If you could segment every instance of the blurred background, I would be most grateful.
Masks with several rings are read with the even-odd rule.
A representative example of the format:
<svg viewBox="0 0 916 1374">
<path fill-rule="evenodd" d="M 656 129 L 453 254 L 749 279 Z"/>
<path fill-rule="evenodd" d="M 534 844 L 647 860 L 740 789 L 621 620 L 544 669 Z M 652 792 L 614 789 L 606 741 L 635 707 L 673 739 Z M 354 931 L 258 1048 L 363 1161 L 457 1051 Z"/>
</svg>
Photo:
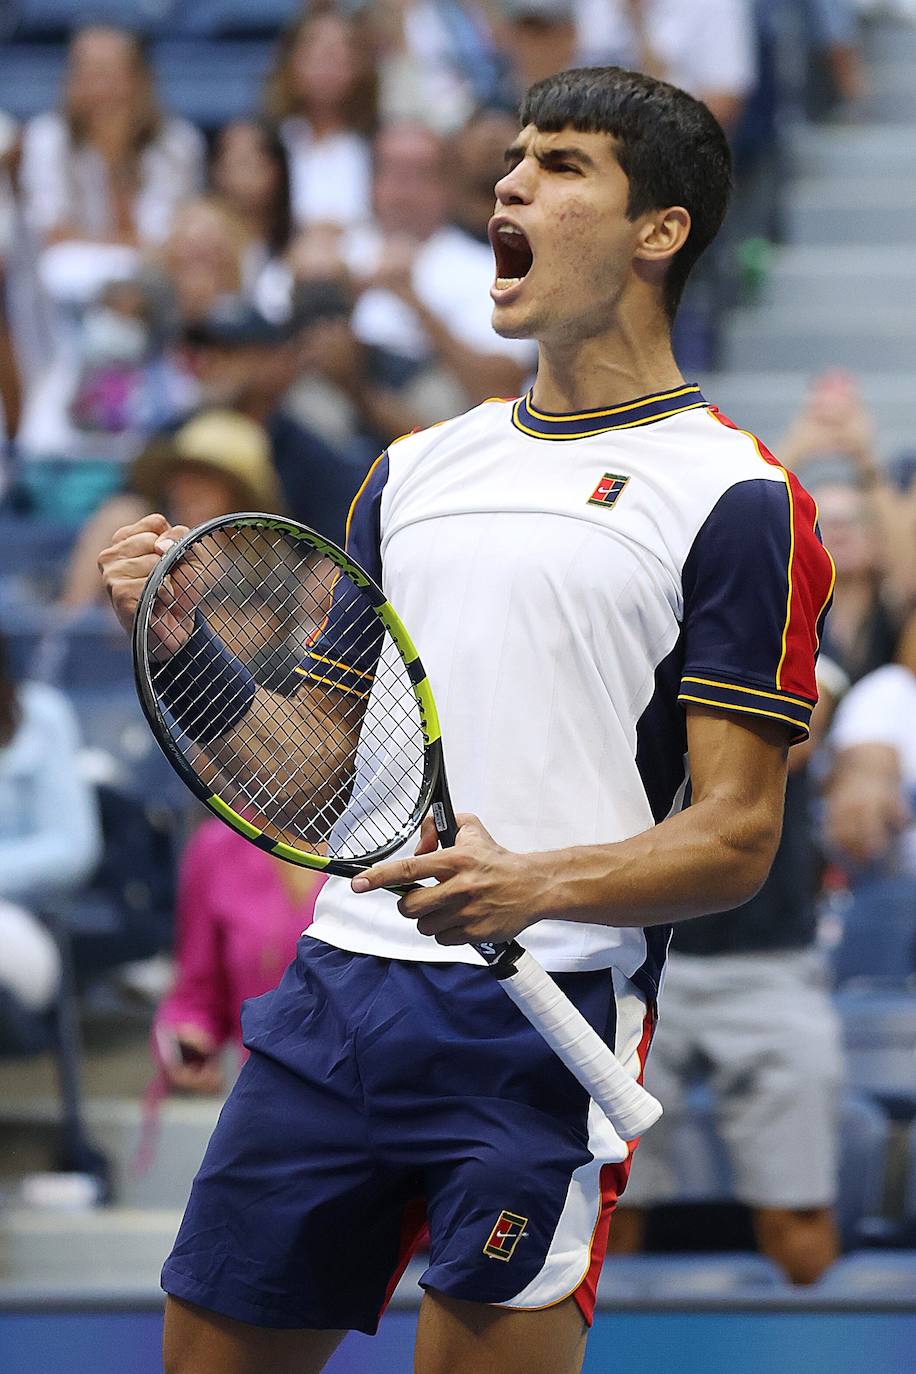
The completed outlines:
<svg viewBox="0 0 916 1374">
<path fill-rule="evenodd" d="M 675 328 L 679 366 L 728 416 L 756 433 L 812 490 L 837 568 L 836 598 L 821 656 L 814 741 L 793 759 L 782 848 L 768 886 L 747 908 L 680 928 L 648 1084 L 665 1097 L 666 1115 L 641 1146 L 613 1231 L 587 1367 L 680 1351 L 680 1370 L 912 1369 L 916 1340 L 916 0 L 257 0 L 0 0 L 0 817 L 0 1370 L 158 1370 L 159 1271 L 221 1101 L 240 1065 L 240 1001 L 273 986 L 310 917 L 319 879 L 269 859 L 199 812 L 157 752 L 136 705 L 127 643 L 100 597 L 95 557 L 118 527 L 155 508 L 188 525 L 237 508 L 285 510 L 340 541 L 349 502 L 376 454 L 393 438 L 529 384 L 536 349 L 490 330 L 488 217 L 520 96 L 531 82 L 568 66 L 612 62 L 668 78 L 708 102 L 729 133 L 738 170 L 735 202 L 720 240 L 695 271 Z M 330 1369 L 404 1369 L 417 1296 L 414 1267 L 375 1346 L 350 1337 Z"/>
</svg>

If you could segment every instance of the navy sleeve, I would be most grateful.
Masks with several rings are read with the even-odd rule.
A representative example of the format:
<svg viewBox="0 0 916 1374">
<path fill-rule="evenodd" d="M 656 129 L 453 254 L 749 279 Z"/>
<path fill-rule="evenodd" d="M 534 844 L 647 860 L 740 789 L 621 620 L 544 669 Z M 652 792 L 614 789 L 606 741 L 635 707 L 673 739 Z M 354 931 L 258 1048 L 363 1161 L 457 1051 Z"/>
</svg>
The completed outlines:
<svg viewBox="0 0 916 1374">
<path fill-rule="evenodd" d="M 820 632 L 833 589 L 833 563 L 819 539 L 814 502 L 791 474 L 782 470 L 782 480 L 762 478 L 738 482 L 723 494 L 697 535 L 683 569 L 685 655 L 679 697 L 684 706 L 694 703 L 781 721 L 791 727 L 793 740 L 805 739 L 816 698 L 815 665 Z"/>
<path fill-rule="evenodd" d="M 348 578 L 342 577 L 337 582 L 327 619 L 310 645 L 298 670 L 302 676 L 360 697 L 367 697 L 372 685 L 384 635 L 382 625 L 375 616 L 368 613 L 365 597 Z M 384 452 L 371 468 L 351 505 L 347 523 L 347 553 L 380 585 L 382 574 L 380 546 L 381 528 L 381 500 L 388 474 L 388 456 Z"/>
</svg>

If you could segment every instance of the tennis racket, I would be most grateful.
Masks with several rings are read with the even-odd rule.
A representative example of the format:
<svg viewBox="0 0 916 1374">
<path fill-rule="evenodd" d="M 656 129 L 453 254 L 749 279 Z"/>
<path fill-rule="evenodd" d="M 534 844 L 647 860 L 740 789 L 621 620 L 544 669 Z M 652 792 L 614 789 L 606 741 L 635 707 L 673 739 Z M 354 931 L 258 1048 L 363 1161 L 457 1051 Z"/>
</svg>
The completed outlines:
<svg viewBox="0 0 916 1374">
<path fill-rule="evenodd" d="M 441 846 L 453 846 L 458 831 L 446 781 L 438 717 L 430 685 L 411 639 L 380 587 L 342 550 L 299 522 L 248 512 L 217 518 L 198 527 L 168 549 L 147 581 L 138 604 L 133 633 L 134 666 L 141 704 L 157 741 L 190 790 L 218 816 L 251 842 L 281 859 L 348 878 L 388 857 L 416 832 L 431 810 Z M 623 1139 L 633 1140 L 657 1119 L 662 1107 L 630 1075 L 537 961 L 514 940 L 473 944 L 503 988 L 606 1114 Z"/>
</svg>

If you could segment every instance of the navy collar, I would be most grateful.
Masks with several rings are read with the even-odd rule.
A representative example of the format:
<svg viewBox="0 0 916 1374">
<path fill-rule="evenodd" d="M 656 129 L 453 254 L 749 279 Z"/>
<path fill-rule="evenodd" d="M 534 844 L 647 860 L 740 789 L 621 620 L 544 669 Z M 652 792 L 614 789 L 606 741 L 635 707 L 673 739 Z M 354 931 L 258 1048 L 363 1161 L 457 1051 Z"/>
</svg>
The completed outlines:
<svg viewBox="0 0 916 1374">
<path fill-rule="evenodd" d="M 533 405 L 530 392 L 515 403 L 512 410 L 512 421 L 516 428 L 534 437 L 561 440 L 577 439 L 616 430 L 638 427 L 664 419 L 684 411 L 705 407 L 707 403 L 696 384 L 686 384 L 676 389 L 640 398 L 619 406 L 580 413 L 554 414 L 539 411 Z"/>
</svg>

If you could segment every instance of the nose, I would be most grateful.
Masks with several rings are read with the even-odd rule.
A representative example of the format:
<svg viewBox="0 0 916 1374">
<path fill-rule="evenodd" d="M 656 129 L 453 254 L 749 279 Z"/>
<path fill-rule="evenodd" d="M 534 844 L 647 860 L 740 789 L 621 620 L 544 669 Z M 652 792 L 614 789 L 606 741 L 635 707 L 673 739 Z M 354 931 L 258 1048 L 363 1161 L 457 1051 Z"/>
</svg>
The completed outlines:
<svg viewBox="0 0 916 1374">
<path fill-rule="evenodd" d="M 496 183 L 495 192 L 498 204 L 505 206 L 530 203 L 533 193 L 533 186 L 530 170 L 527 166 L 529 159 L 523 159 Z"/>
</svg>

